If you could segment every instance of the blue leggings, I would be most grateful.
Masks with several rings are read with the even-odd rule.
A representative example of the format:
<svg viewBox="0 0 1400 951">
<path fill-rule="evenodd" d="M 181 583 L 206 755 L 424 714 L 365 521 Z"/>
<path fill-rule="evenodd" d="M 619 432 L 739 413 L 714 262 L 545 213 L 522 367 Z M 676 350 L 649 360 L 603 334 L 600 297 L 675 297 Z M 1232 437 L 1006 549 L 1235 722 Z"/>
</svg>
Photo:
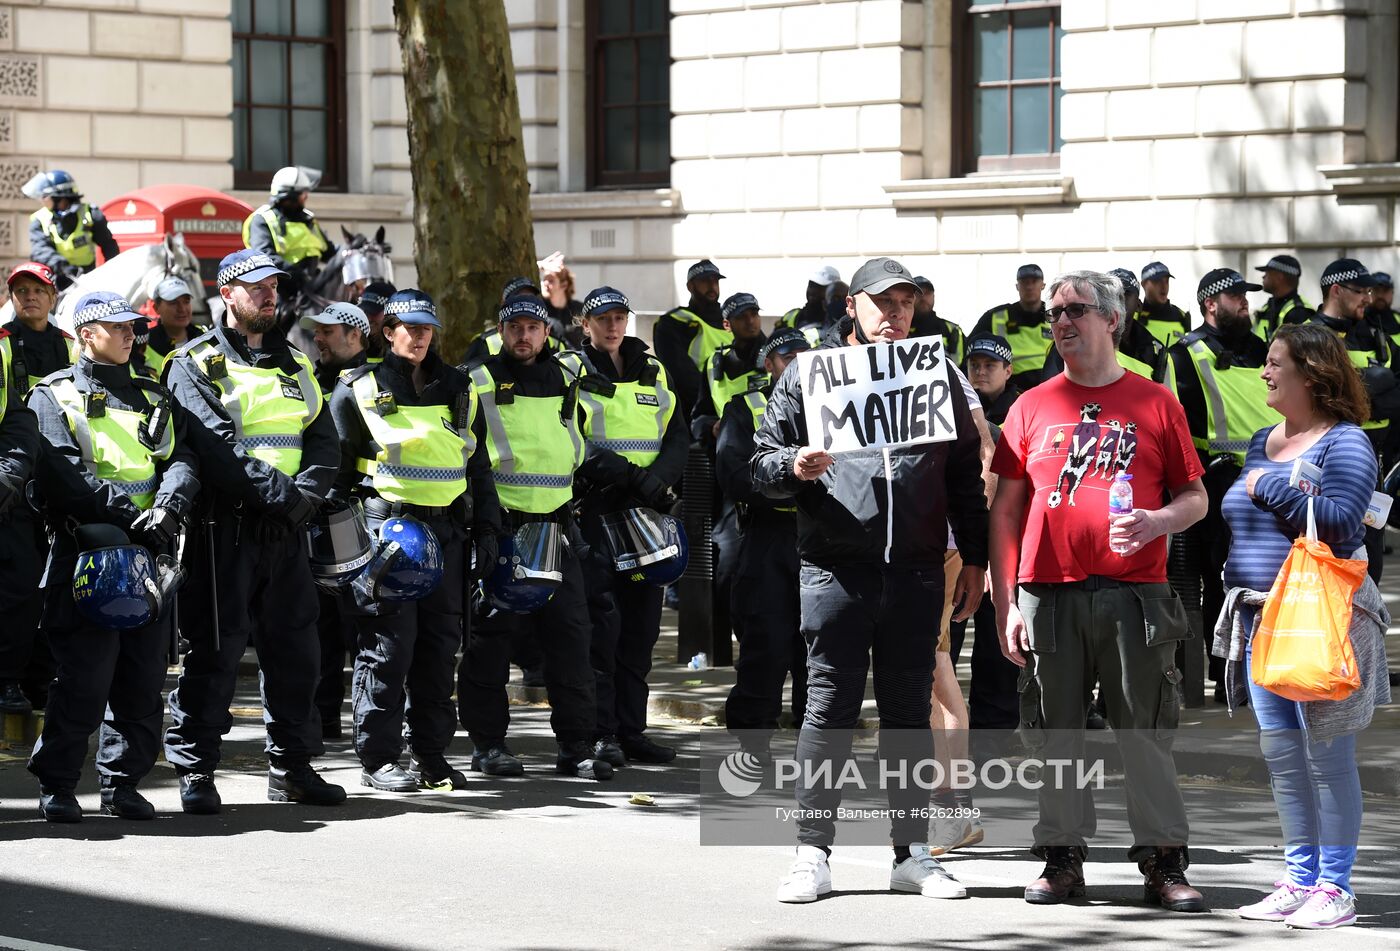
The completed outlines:
<svg viewBox="0 0 1400 951">
<path fill-rule="evenodd" d="M 1295 885 L 1312 886 L 1323 880 L 1351 892 L 1351 873 L 1357 853 L 1363 805 L 1355 754 L 1355 735 L 1346 735 L 1327 742 L 1310 741 L 1303 727 L 1301 705 L 1255 684 L 1247 667 L 1246 678 L 1252 708 L 1260 728 L 1260 745 L 1271 775 L 1271 786 L 1284 834 L 1287 877 Z M 1252 642 L 1246 652 L 1247 663 L 1252 664 Z"/>
</svg>

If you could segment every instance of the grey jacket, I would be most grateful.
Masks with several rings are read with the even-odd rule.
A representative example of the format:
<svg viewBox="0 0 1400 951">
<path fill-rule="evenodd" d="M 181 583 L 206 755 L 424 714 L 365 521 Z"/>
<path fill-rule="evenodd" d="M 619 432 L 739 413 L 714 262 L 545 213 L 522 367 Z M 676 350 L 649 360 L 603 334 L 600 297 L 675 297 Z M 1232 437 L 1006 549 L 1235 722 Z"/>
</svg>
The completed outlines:
<svg viewBox="0 0 1400 951">
<path fill-rule="evenodd" d="M 1375 584 L 1368 575 L 1353 598 L 1351 623 L 1348 632 L 1361 677 L 1361 686 L 1345 699 L 1336 701 L 1309 701 L 1302 704 L 1303 724 L 1311 739 L 1324 742 L 1337 737 L 1360 732 L 1369 725 L 1376 707 L 1391 702 L 1391 695 L 1384 638 L 1392 619 Z M 1226 692 L 1229 710 L 1233 712 L 1246 694 L 1245 649 L 1257 630 L 1267 594 L 1237 586 L 1227 592 L 1223 609 L 1215 627 L 1212 655 L 1226 659 Z M 1245 628 L 1245 615 L 1252 617 L 1249 628 Z"/>
</svg>

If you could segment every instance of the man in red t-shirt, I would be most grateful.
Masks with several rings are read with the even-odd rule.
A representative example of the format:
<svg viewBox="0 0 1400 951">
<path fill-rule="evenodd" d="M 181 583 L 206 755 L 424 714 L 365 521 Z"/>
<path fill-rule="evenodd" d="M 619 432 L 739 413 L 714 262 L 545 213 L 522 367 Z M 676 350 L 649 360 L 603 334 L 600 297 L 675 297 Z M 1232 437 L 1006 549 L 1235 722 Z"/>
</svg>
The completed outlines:
<svg viewBox="0 0 1400 951">
<path fill-rule="evenodd" d="M 1207 504 L 1200 465 L 1181 406 L 1165 388 L 1119 366 L 1114 353 L 1126 327 L 1121 285 L 1110 275 L 1084 271 L 1065 274 L 1053 283 L 1047 320 L 1066 371 L 1037 387 L 1034 399 L 1021 399 L 1009 411 L 991 467 L 1000 479 L 991 517 L 991 570 L 994 602 L 1002 624 L 1002 653 L 1023 669 L 1019 683 L 1022 739 L 1043 760 L 1083 760 L 1084 707 L 1097 676 L 1125 766 L 1129 823 L 1135 839 L 1129 854 L 1144 872 L 1146 898 L 1174 911 L 1203 911 L 1203 898 L 1186 880 L 1188 825 L 1171 754 L 1172 734 L 1178 715 L 1180 673 L 1175 666 L 1176 642 L 1189 635 L 1184 610 L 1166 580 L 1167 534 L 1181 531 L 1204 516 Z M 1047 862 L 1041 878 L 1026 888 L 1025 901 L 1050 905 L 1084 893 L 1082 869 L 1088 839 L 1097 828 L 1090 789 L 1053 788 L 1049 769 L 1039 793 L 1040 816 L 1032 852 Z M 1109 523 L 1108 490 L 1118 473 L 1128 473 L 1137 507 Z"/>
</svg>

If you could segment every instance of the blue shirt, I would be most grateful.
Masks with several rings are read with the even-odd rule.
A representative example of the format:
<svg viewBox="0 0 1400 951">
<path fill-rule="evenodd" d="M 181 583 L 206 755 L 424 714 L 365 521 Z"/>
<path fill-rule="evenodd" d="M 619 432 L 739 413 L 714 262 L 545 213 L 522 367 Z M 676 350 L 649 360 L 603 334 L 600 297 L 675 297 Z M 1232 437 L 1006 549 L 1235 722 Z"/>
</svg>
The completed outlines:
<svg viewBox="0 0 1400 951">
<path fill-rule="evenodd" d="M 1246 456 L 1243 473 L 1225 494 L 1221 512 L 1232 534 L 1224 574 L 1225 588 L 1241 586 L 1264 592 L 1270 589 L 1296 538 L 1306 532 L 1308 495 L 1288 484 L 1294 460 L 1271 462 L 1264 449 L 1272 426 L 1255 433 Z M 1378 465 L 1370 440 L 1359 426 L 1341 421 L 1298 457 L 1321 468 L 1320 494 L 1312 498 L 1319 540 L 1329 545 L 1336 556 L 1348 559 L 1363 543 L 1365 529 L 1362 520 L 1376 485 Z M 1255 499 L 1250 499 L 1246 490 L 1247 474 L 1256 468 L 1266 470 L 1255 484 Z"/>
</svg>

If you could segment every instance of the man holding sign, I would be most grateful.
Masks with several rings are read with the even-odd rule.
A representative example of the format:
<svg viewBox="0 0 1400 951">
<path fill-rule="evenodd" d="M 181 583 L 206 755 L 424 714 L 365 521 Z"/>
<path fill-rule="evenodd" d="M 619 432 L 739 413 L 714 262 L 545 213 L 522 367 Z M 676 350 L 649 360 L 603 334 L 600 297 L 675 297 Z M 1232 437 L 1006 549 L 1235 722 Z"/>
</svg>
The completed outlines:
<svg viewBox="0 0 1400 951">
<path fill-rule="evenodd" d="M 828 857 L 842 791 L 820 780 L 822 761 L 830 761 L 835 777 L 848 759 L 873 653 L 875 696 L 880 715 L 880 754 L 894 818 L 890 834 L 896 850 L 891 889 L 953 899 L 967 892 L 928 852 L 927 791 L 912 781 L 912 763 L 933 755 L 929 722 L 935 638 L 929 622 L 942 612 L 947 521 L 951 519 L 965 563 L 954 588 L 959 618 L 967 618 L 981 597 L 987 559 L 987 517 L 979 455 L 980 441 L 958 370 L 945 360 L 940 338 L 908 339 L 918 289 L 908 269 L 887 257 L 864 263 L 851 281 L 846 314 L 822 348 L 799 355 L 797 365 L 776 384 L 756 440 L 752 465 L 755 488 L 774 499 L 791 499 L 798 509 L 801 620 L 808 647 L 809 700 L 796 752 L 803 769 L 797 783 L 799 843 L 796 860 L 777 894 L 781 902 L 810 902 L 831 891 Z"/>
</svg>

